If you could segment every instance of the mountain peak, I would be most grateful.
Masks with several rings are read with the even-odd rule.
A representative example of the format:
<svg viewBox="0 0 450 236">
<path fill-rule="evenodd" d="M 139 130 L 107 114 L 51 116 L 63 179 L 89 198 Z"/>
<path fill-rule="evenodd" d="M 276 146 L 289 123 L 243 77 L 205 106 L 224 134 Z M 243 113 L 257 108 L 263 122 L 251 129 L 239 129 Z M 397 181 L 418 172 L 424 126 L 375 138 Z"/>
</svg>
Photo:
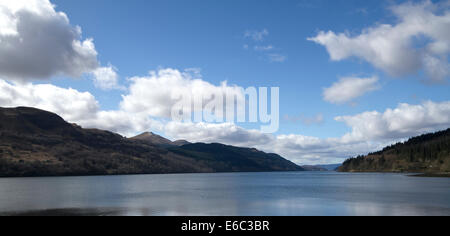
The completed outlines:
<svg viewBox="0 0 450 236">
<path fill-rule="evenodd" d="M 145 132 L 141 134 L 135 137 L 144 137 L 153 136 L 157 136 L 152 132 Z"/>
<path fill-rule="evenodd" d="M 153 133 L 154 132 L 145 132 L 137 136 L 130 138 L 132 140 L 138 140 L 142 141 L 147 142 L 154 145 L 173 145 L 172 141 L 161 136 Z"/>
<path fill-rule="evenodd" d="M 134 140 L 138 140 L 146 142 L 154 145 L 163 146 L 181 146 L 186 145 L 191 143 L 185 140 L 178 140 L 173 142 L 170 140 L 163 137 L 152 132 L 145 132 L 141 134 L 131 138 L 129 139 Z"/>
</svg>

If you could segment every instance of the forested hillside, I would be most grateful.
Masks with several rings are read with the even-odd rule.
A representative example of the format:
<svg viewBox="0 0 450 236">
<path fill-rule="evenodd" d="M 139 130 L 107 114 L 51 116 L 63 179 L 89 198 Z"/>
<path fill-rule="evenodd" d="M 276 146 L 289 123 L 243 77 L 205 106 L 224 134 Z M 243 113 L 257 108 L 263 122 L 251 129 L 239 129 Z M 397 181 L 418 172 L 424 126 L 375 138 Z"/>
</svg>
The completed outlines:
<svg viewBox="0 0 450 236">
<path fill-rule="evenodd" d="M 404 143 L 399 143 L 385 148 L 378 152 L 372 153 L 366 156 L 361 156 L 349 159 L 341 166 L 339 170 L 345 172 L 410 172 L 433 173 L 441 173 L 450 172 L 450 129 L 447 130 L 428 134 L 412 138 Z"/>
</svg>

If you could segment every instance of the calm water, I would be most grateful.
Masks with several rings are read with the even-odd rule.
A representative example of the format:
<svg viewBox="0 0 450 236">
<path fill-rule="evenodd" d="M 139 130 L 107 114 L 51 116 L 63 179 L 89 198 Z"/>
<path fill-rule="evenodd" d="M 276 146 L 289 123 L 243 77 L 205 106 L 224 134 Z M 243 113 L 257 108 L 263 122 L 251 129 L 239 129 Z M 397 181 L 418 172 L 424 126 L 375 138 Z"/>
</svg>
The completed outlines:
<svg viewBox="0 0 450 236">
<path fill-rule="evenodd" d="M 218 174 L 157 175 L 119 176 L 37 178 L 8 178 L 0 179 L 0 214 L 35 213 L 41 214 L 64 213 L 106 215 L 247 215 L 253 216 L 264 215 L 274 216 L 281 215 L 450 215 L 450 178 L 426 178 L 410 177 L 399 174 L 360 174 L 308 172 L 293 172 L 291 173 L 254 173 Z"/>
</svg>

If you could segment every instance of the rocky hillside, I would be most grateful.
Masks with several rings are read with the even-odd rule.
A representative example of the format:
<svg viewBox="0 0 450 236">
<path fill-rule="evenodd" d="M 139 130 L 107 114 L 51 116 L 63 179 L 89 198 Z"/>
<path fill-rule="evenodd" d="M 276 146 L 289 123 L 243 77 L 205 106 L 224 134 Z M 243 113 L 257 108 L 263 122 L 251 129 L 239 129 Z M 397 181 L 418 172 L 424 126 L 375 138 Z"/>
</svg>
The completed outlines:
<svg viewBox="0 0 450 236">
<path fill-rule="evenodd" d="M 251 149 L 242 149 L 229 146 L 219 149 L 209 148 L 192 150 L 174 145 L 166 146 L 144 139 L 128 139 L 117 134 L 106 131 L 93 129 L 84 129 L 76 125 L 69 124 L 56 114 L 32 108 L 22 107 L 18 108 L 0 108 L 0 177 L 25 176 L 50 176 L 83 175 L 151 174 L 162 173 L 195 173 L 218 172 L 247 171 L 295 171 L 303 169 L 275 154 L 268 154 Z M 234 155 L 230 160 L 226 159 L 222 152 L 227 149 Z M 194 144 L 194 147 L 209 147 L 205 144 Z M 184 141 L 179 141 L 178 143 L 191 145 Z"/>
</svg>

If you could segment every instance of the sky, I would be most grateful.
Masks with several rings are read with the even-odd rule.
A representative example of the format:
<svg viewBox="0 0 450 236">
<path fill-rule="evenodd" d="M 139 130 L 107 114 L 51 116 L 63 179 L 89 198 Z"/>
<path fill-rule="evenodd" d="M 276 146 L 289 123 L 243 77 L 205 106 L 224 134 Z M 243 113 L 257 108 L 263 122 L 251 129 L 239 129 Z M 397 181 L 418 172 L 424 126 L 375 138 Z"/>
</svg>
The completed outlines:
<svg viewBox="0 0 450 236">
<path fill-rule="evenodd" d="M 259 0 L 189 0 L 135 0 L 121 1 L 99 0 L 0 0 L 0 107 L 31 106 L 55 112 L 68 121 L 80 124 L 84 127 L 110 130 L 129 137 L 148 130 L 172 139 L 186 139 L 192 142 L 219 142 L 232 145 L 254 147 L 269 152 L 275 152 L 299 164 L 339 163 L 352 156 L 368 153 L 410 137 L 450 127 L 450 101 L 448 81 L 450 74 L 448 57 L 450 52 L 450 1 L 336 0 L 289 0 L 281 1 Z M 202 94 L 223 89 L 238 94 L 236 88 L 280 87 L 280 126 L 278 132 L 270 134 L 260 132 L 256 123 L 236 123 L 176 122 L 168 118 L 168 111 L 174 104 L 170 96 L 174 91 L 191 92 Z"/>
</svg>

